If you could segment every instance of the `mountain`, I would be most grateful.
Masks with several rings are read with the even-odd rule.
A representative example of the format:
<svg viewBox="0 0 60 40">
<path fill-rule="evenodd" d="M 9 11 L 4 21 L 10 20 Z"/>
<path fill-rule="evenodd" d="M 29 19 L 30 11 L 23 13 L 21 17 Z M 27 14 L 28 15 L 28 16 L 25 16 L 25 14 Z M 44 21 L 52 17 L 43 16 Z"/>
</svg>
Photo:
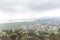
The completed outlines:
<svg viewBox="0 0 60 40">
<path fill-rule="evenodd" d="M 0 24 L 0 30 L 5 29 L 14 29 L 22 27 L 29 26 L 35 23 L 31 21 L 28 22 L 18 22 L 6 23 Z"/>
<path fill-rule="evenodd" d="M 36 22 L 45 23 L 49 24 L 53 24 L 58 23 L 56 24 L 60 23 L 60 17 L 45 17 L 41 18 L 37 20 L 36 21 Z"/>
<path fill-rule="evenodd" d="M 36 24 L 40 24 L 38 25 L 42 24 L 43 26 L 43 24 L 48 25 L 59 25 L 60 23 L 60 17 L 52 17 L 54 18 L 48 17 L 42 17 L 44 18 L 37 19 L 33 21 L 28 21 L 20 22 L 16 22 L 6 23 L 0 24 L 0 30 L 5 29 L 14 29 L 22 27 L 31 26 L 39 26 Z"/>
</svg>

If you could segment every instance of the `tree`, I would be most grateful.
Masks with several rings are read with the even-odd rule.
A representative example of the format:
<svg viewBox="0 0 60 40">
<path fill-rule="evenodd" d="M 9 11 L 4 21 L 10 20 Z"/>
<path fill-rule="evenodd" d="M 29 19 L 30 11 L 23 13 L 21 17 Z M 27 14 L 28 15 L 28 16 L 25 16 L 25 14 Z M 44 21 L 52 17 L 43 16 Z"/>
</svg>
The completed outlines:
<svg viewBox="0 0 60 40">
<path fill-rule="evenodd" d="M 52 35 L 51 33 L 49 37 L 50 39 L 51 40 L 57 40 L 56 36 L 53 32 Z"/>
</svg>

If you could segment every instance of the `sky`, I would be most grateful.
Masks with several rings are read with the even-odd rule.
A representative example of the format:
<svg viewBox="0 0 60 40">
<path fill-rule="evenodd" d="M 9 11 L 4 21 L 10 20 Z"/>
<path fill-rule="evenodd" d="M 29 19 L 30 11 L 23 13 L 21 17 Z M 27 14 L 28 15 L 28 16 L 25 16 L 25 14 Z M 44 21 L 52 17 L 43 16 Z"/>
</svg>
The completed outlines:
<svg viewBox="0 0 60 40">
<path fill-rule="evenodd" d="M 8 20 L 13 20 L 26 19 L 33 19 L 45 17 L 60 17 L 60 0 L 0 0 L 0 23 L 8 22 Z"/>
</svg>

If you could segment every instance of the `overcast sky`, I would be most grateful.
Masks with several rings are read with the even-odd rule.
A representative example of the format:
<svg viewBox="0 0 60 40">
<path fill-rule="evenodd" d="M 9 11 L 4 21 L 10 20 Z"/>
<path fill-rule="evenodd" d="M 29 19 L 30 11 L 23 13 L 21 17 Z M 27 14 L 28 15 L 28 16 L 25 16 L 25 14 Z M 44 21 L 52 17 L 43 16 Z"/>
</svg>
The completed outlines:
<svg viewBox="0 0 60 40">
<path fill-rule="evenodd" d="M 30 19 L 35 18 L 48 17 L 60 17 L 60 0 L 0 0 L 0 23 L 7 22 L 7 20 L 21 19 Z"/>
</svg>

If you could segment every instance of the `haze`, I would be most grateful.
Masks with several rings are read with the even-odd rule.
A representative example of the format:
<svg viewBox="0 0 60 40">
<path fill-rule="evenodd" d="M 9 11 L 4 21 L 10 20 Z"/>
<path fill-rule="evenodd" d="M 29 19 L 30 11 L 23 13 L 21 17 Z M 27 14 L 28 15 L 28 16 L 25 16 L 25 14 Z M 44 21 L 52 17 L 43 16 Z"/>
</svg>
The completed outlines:
<svg viewBox="0 0 60 40">
<path fill-rule="evenodd" d="M 46 17 L 60 17 L 60 0 L 0 0 L 0 23 L 5 23 L 10 21 L 7 20 L 13 20 L 26 19 L 32 19 Z"/>
</svg>

